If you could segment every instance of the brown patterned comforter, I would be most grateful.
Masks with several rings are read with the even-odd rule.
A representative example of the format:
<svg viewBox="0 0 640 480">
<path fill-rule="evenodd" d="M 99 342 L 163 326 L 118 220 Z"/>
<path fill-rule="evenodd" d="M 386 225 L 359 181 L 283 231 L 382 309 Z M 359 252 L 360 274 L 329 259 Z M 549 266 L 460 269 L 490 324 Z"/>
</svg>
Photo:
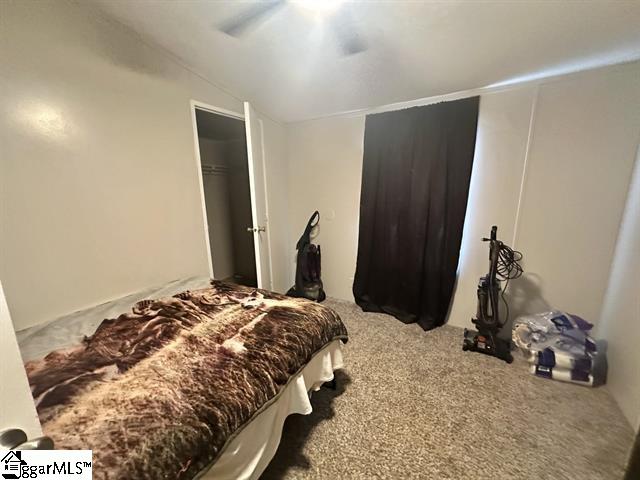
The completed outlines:
<svg viewBox="0 0 640 480">
<path fill-rule="evenodd" d="M 259 409 L 277 396 L 291 377 L 308 363 L 313 354 L 335 339 L 347 340 L 347 331 L 335 312 L 316 303 L 259 290 L 212 281 L 212 288 L 184 292 L 173 297 L 139 302 L 131 313 L 103 321 L 94 334 L 77 347 L 53 352 L 41 360 L 27 363 L 26 368 L 44 433 L 53 438 L 59 449 L 93 449 L 94 479 L 125 479 L 192 478 L 216 459 L 230 436 L 248 422 Z"/>
</svg>

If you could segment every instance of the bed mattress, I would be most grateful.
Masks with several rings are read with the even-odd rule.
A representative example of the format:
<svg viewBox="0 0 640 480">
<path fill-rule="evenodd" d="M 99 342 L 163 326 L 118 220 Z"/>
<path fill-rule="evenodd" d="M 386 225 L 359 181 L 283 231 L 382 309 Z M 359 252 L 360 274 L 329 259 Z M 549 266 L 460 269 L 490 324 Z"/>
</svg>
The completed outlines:
<svg viewBox="0 0 640 480">
<path fill-rule="evenodd" d="M 99 322 L 90 315 L 78 314 L 67 322 L 59 321 L 18 334 L 34 398 L 44 432 L 55 440 L 59 449 L 93 449 L 95 478 L 192 478 L 203 475 L 207 478 L 255 478 L 264 468 L 275 451 L 284 419 L 290 413 L 310 413 L 300 395 L 302 388 L 314 388 L 331 377 L 334 368 L 342 367 L 341 344 L 347 340 L 347 331 L 335 312 L 318 304 L 265 291 L 213 281 L 207 288 L 189 290 L 156 300 L 137 301 L 130 313 Z M 265 432 L 262 438 L 243 436 L 243 431 Z M 52 346 L 54 350 L 43 358 L 37 358 Z M 92 327 L 96 332 L 84 337 Z"/>
</svg>

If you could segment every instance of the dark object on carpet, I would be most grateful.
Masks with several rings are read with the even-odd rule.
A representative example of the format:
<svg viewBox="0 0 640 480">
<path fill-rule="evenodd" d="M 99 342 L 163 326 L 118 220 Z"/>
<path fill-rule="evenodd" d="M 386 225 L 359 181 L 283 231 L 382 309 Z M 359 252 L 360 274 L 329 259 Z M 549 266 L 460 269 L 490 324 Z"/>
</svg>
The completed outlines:
<svg viewBox="0 0 640 480">
<path fill-rule="evenodd" d="M 624 480 L 635 480 L 640 479 L 640 431 L 637 432 L 633 448 L 631 452 Z"/>
<path fill-rule="evenodd" d="M 332 390 L 337 390 L 337 381 L 335 377 L 333 379 L 323 384 L 323 387 L 328 388 Z"/>
<path fill-rule="evenodd" d="M 493 226 L 489 237 L 481 240 L 490 242 L 489 253 L 490 264 L 488 274 L 480 278 L 477 292 L 478 302 L 476 319 L 472 319 L 472 323 L 476 325 L 478 332 L 464 329 L 463 349 L 497 357 L 509 363 L 513 361 L 511 353 L 511 341 L 503 339 L 498 337 L 499 332 L 508 320 L 508 304 L 503 296 L 510 280 L 520 277 L 523 272 L 519 262 L 522 258 L 522 253 L 513 250 L 497 239 L 497 226 Z M 499 296 L 501 296 L 507 311 L 505 319 L 500 319 Z M 500 280 L 506 281 L 505 288 L 501 289 Z"/>
<path fill-rule="evenodd" d="M 291 297 L 300 297 L 319 302 L 325 300 L 326 296 L 321 278 L 321 253 L 320 246 L 311 243 L 311 231 L 318 225 L 320 217 L 319 212 L 315 211 L 309 220 L 302 235 L 298 241 L 296 246 L 297 252 L 297 260 L 295 285 L 286 294 Z"/>
<path fill-rule="evenodd" d="M 474 154 L 478 114 L 479 96 L 465 99 L 367 116 L 365 129 L 358 252 L 353 291 L 356 302 L 363 310 L 388 313 L 405 323 L 417 323 L 426 330 L 442 325 L 447 315 L 454 287 Z"/>
</svg>

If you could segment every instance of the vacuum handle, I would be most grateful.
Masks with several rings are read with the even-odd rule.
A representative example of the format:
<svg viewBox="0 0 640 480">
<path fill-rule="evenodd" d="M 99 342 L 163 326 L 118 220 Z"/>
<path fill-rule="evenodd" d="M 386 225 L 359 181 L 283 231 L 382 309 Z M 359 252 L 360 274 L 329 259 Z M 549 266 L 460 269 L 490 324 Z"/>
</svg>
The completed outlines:
<svg viewBox="0 0 640 480">
<path fill-rule="evenodd" d="M 314 228 L 319 223 L 320 215 L 318 211 L 316 210 L 309 219 L 308 224 L 311 228 Z"/>
<path fill-rule="evenodd" d="M 493 241 L 497 240 L 497 226 L 492 226 L 490 238 L 483 237 L 482 240 L 483 241 Z"/>
<path fill-rule="evenodd" d="M 316 210 L 312 215 L 309 220 L 305 228 L 304 232 L 298 241 L 296 245 L 296 249 L 300 250 L 305 244 L 310 243 L 310 237 L 312 229 L 318 225 L 320 218 L 320 213 Z"/>
</svg>

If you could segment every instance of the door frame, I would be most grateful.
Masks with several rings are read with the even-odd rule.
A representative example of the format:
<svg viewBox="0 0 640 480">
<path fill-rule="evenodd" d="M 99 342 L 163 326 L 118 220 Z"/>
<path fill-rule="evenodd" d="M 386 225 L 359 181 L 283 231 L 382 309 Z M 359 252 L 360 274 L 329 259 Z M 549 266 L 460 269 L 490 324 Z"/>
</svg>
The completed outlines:
<svg viewBox="0 0 640 480">
<path fill-rule="evenodd" d="M 206 246 L 209 275 L 211 278 L 215 279 L 212 261 L 211 248 L 209 237 L 209 229 L 204 188 L 198 131 L 197 127 L 196 110 L 202 110 L 211 113 L 243 121 L 246 129 L 246 122 L 244 114 L 214 106 L 203 102 L 191 99 L 190 102 L 190 112 L 191 116 L 195 156 L 197 175 L 198 178 L 201 206 L 204 237 Z M 252 209 L 252 217 L 253 215 L 254 199 L 255 193 L 253 190 L 253 183 L 251 180 L 250 185 Z M 255 258 L 256 263 L 260 260 Z"/>
<path fill-rule="evenodd" d="M 248 120 L 244 114 L 192 99 L 190 100 L 191 124 L 193 132 L 193 141 L 198 179 L 198 187 L 200 191 L 200 203 L 202 210 L 202 220 L 205 243 L 207 250 L 207 260 L 209 268 L 209 277 L 216 278 L 213 269 L 213 260 L 211 254 L 211 244 L 209 240 L 209 223 L 207 215 L 207 204 L 204 192 L 204 179 L 202 175 L 202 160 L 200 156 L 200 141 L 198 137 L 198 123 L 196 117 L 196 110 L 199 110 L 243 121 L 245 126 L 245 130 L 247 153 L 247 165 L 249 169 L 249 193 L 251 205 L 251 224 L 254 228 L 257 224 L 257 211 L 255 182 L 253 153 L 251 149 L 251 138 Z M 256 279 L 258 283 L 258 288 L 266 288 L 273 289 L 273 268 L 271 256 L 271 242 L 269 237 L 269 248 L 264 251 L 255 243 L 259 240 L 254 233 L 254 259 L 256 267 Z M 267 258 L 269 266 L 269 285 L 260 285 L 262 281 L 261 272 L 263 255 Z M 269 208 L 266 175 L 266 167 L 263 154 L 262 163 L 264 178 L 265 206 L 268 214 Z M 260 140 L 264 153 L 264 130 L 260 119 Z M 271 233 L 267 230 L 267 235 Z"/>
</svg>

